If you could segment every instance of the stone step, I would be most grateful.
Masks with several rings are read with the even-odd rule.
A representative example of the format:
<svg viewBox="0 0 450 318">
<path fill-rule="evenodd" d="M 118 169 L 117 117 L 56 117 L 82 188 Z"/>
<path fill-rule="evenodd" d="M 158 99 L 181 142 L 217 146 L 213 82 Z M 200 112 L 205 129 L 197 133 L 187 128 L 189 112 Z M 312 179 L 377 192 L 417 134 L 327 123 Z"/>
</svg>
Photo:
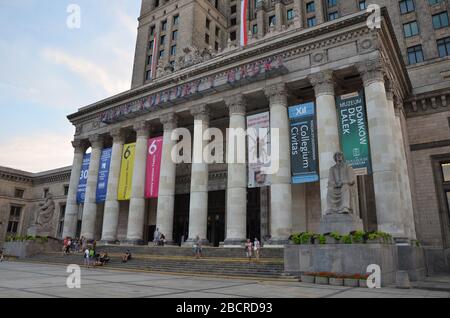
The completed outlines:
<svg viewBox="0 0 450 318">
<path fill-rule="evenodd" d="M 212 257 L 197 259 L 191 256 L 184 257 L 180 256 L 169 256 L 142 254 L 135 253 L 132 260 L 126 263 L 122 263 L 121 258 L 122 254 L 112 253 L 108 256 L 112 259 L 105 268 L 146 271 L 155 272 L 177 273 L 230 276 L 294 280 L 294 277 L 284 273 L 283 259 L 275 258 L 265 259 L 258 263 L 254 261 L 250 263 L 244 258 L 216 258 Z M 40 254 L 25 260 L 34 262 L 58 264 L 78 264 L 82 265 L 84 260 L 82 254 L 63 255 L 59 252 L 57 253 L 48 253 Z"/>
</svg>

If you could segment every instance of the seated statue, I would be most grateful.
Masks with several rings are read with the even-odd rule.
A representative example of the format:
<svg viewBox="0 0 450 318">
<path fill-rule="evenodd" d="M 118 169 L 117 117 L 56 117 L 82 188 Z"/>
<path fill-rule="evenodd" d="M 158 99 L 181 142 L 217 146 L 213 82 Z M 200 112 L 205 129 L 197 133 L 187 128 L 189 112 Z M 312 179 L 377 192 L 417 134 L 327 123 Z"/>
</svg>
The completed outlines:
<svg viewBox="0 0 450 318">
<path fill-rule="evenodd" d="M 337 152 L 334 156 L 335 165 L 330 168 L 329 175 L 327 199 L 327 209 L 326 214 L 349 214 L 354 213 L 355 208 L 354 201 L 356 197 L 355 194 L 355 187 L 356 181 L 354 171 L 352 167 L 346 163 L 343 152 Z"/>
<path fill-rule="evenodd" d="M 39 203 L 39 208 L 36 213 L 37 214 L 35 224 L 43 228 L 48 226 L 51 225 L 52 220 L 53 218 L 55 207 L 55 203 L 54 203 L 52 194 L 48 193 L 46 196 L 44 203 Z"/>
</svg>

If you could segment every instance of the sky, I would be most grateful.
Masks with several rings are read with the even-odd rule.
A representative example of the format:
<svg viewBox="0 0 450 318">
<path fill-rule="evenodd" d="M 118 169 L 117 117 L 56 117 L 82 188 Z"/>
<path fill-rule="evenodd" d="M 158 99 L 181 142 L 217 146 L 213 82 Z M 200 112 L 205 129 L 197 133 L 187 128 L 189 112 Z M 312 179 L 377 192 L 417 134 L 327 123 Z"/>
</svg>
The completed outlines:
<svg viewBox="0 0 450 318">
<path fill-rule="evenodd" d="M 66 117 L 82 107 L 110 96 L 130 89 L 140 4 L 139 0 L 0 0 L 0 165 L 30 172 L 39 172 L 71 165 L 73 158 L 73 149 L 71 145 L 75 129 Z M 72 4 L 78 5 L 79 11 L 74 11 Z"/>
</svg>

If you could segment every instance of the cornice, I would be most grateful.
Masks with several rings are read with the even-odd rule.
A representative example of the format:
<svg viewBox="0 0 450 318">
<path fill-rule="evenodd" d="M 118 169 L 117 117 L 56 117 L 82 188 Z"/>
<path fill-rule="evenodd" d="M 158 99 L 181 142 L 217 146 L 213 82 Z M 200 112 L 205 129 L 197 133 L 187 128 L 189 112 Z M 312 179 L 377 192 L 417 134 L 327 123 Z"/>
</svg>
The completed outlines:
<svg viewBox="0 0 450 318">
<path fill-rule="evenodd" d="M 153 82 L 117 95 L 82 108 L 77 112 L 66 117 L 75 124 L 82 116 L 84 120 L 93 119 L 97 116 L 96 112 L 104 110 L 103 108 L 117 104 L 126 102 L 145 94 L 150 94 L 163 88 L 165 89 L 181 83 L 188 80 L 194 80 L 197 76 L 220 69 L 226 69 L 226 67 L 240 62 L 244 63 L 251 59 L 263 57 L 268 54 L 278 52 L 284 48 L 286 50 L 277 54 L 282 54 L 284 58 L 289 58 L 299 54 L 303 54 L 313 50 L 335 44 L 370 32 L 370 30 L 365 25 L 357 30 L 346 30 L 345 34 L 333 35 L 331 33 L 366 21 L 368 13 L 360 13 L 347 16 L 343 19 L 338 21 L 328 22 L 309 29 L 297 29 L 289 30 L 272 37 L 258 41 L 249 45 L 246 49 L 238 48 L 228 52 L 215 56 L 210 60 L 173 73 L 157 79 Z M 328 33 L 331 37 L 323 39 Z M 224 70 L 222 70 L 218 72 L 219 75 Z"/>
</svg>

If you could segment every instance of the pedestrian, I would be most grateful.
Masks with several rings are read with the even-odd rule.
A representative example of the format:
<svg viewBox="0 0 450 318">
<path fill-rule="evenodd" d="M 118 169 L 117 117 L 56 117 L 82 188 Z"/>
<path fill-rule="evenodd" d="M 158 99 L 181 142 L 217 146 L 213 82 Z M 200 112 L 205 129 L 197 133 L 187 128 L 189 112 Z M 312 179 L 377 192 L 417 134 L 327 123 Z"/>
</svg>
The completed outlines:
<svg viewBox="0 0 450 318">
<path fill-rule="evenodd" d="M 161 246 L 164 246 L 165 244 L 166 238 L 165 240 L 165 236 L 162 232 L 160 236 L 160 241 L 159 241 Z"/>
<path fill-rule="evenodd" d="M 194 256 L 198 259 L 202 257 L 202 248 L 201 241 L 199 236 L 198 234 L 194 240 L 193 250 L 194 252 Z"/>
<path fill-rule="evenodd" d="M 161 232 L 160 234 L 159 229 L 160 228 L 156 228 L 155 232 L 154 233 L 154 239 L 153 241 L 155 246 L 157 246 L 159 244 Z"/>
<path fill-rule="evenodd" d="M 254 251 L 257 262 L 259 262 L 260 255 L 260 251 L 261 245 L 259 239 L 255 237 L 254 241 L 253 246 Z"/>
<path fill-rule="evenodd" d="M 70 250 L 72 243 L 72 239 L 70 238 L 68 238 L 66 247 L 65 254 L 68 255 L 70 254 Z"/>
<path fill-rule="evenodd" d="M 3 249 L 0 249 L 0 263 L 3 262 L 4 258 L 4 254 Z"/>
<path fill-rule="evenodd" d="M 89 257 L 90 253 L 89 248 L 86 248 L 84 251 L 84 266 L 88 268 L 89 268 L 90 263 L 89 261 Z"/>
<path fill-rule="evenodd" d="M 245 246 L 246 257 L 248 258 L 250 264 L 252 256 L 252 251 L 253 245 L 250 239 L 247 239 L 247 243 L 246 241 Z"/>
<path fill-rule="evenodd" d="M 85 251 L 87 247 L 86 241 L 86 237 L 85 239 L 83 235 L 81 238 L 81 247 L 82 251 Z"/>
</svg>

